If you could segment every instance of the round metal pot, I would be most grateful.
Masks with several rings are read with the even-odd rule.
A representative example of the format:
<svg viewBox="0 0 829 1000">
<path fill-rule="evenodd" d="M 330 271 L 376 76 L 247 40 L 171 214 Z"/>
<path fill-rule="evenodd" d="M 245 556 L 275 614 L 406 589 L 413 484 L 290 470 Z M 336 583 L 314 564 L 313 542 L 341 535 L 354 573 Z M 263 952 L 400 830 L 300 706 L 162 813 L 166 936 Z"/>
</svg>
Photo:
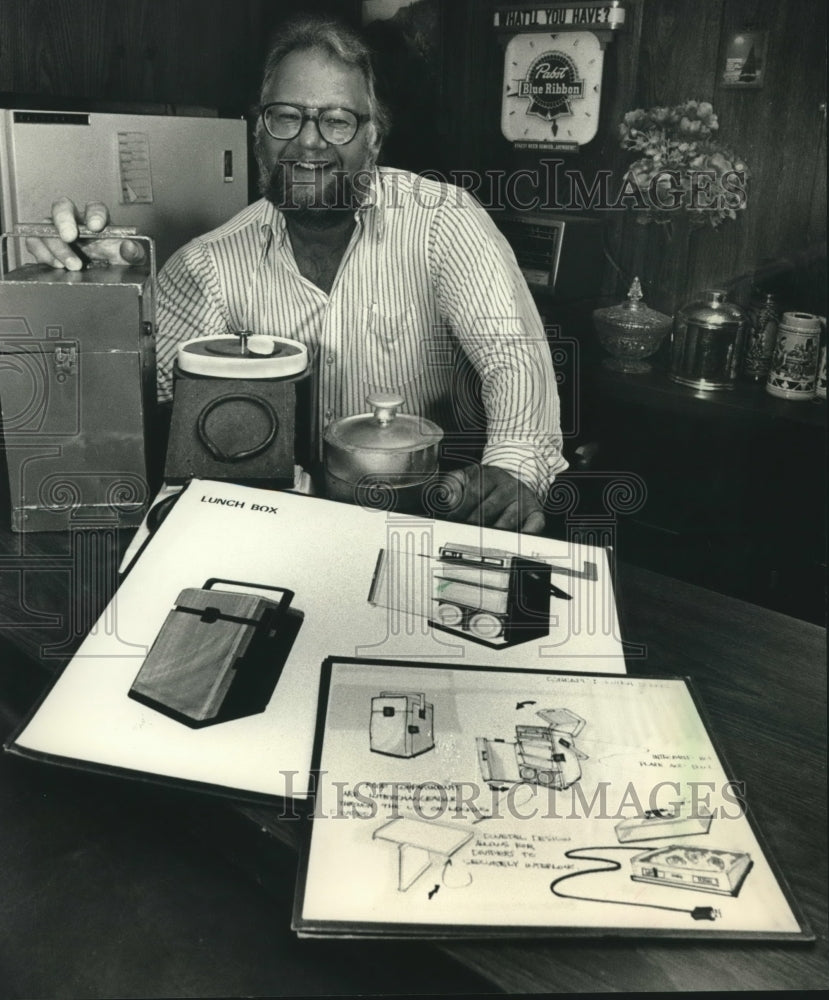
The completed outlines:
<svg viewBox="0 0 829 1000">
<path fill-rule="evenodd" d="M 439 447 L 444 432 L 429 419 L 398 412 L 404 401 L 401 396 L 389 393 L 375 393 L 366 398 L 372 412 L 343 418 L 332 423 L 325 431 L 323 456 L 327 498 L 369 506 L 404 511 L 418 511 L 421 507 L 423 488 L 435 475 L 438 469 Z"/>
</svg>

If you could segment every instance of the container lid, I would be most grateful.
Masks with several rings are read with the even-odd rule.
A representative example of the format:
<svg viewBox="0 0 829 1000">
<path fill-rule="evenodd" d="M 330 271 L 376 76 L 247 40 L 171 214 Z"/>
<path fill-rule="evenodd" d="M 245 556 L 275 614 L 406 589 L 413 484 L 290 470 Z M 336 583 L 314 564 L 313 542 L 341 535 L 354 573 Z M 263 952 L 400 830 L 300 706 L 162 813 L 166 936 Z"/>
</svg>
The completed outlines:
<svg viewBox="0 0 829 1000">
<path fill-rule="evenodd" d="M 803 333 L 811 333 L 820 332 L 821 328 L 821 318 L 814 314 L 799 312 L 785 312 L 782 318 L 782 322 L 791 330 Z"/>
<path fill-rule="evenodd" d="M 647 306 L 644 302 L 639 278 L 635 277 L 630 287 L 626 300 L 616 305 L 595 310 L 594 317 L 613 327 L 623 331 L 644 331 L 667 332 L 672 322 L 671 317 Z"/>
<path fill-rule="evenodd" d="M 392 393 L 375 393 L 367 397 L 366 402 L 372 408 L 372 412 L 344 418 L 334 422 L 326 429 L 325 437 L 328 442 L 349 451 L 356 452 L 372 451 L 393 453 L 419 451 L 436 445 L 443 438 L 443 432 L 435 423 L 423 417 L 398 412 L 404 401 L 403 397 Z"/>
<path fill-rule="evenodd" d="M 727 300 L 727 292 L 723 289 L 709 289 L 702 292 L 702 298 L 685 306 L 680 310 L 686 320 L 699 326 L 715 328 L 742 322 L 745 318 L 745 314 L 741 308 Z"/>
<path fill-rule="evenodd" d="M 192 338 L 180 345 L 177 354 L 178 367 L 189 374 L 221 378 L 264 379 L 284 378 L 304 372 L 308 365 L 308 349 L 298 342 L 289 339 L 262 335 L 240 335 Z"/>
</svg>

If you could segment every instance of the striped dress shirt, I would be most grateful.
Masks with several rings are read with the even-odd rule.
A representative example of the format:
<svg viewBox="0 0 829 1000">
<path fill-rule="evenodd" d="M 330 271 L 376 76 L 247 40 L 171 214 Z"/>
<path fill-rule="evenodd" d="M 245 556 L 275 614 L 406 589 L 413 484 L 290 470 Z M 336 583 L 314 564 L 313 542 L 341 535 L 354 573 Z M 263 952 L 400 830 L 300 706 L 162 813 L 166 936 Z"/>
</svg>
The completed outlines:
<svg viewBox="0 0 829 1000">
<path fill-rule="evenodd" d="M 299 274 L 282 214 L 264 199 L 252 204 L 221 227 L 187 244 L 170 259 L 158 276 L 158 398 L 171 399 L 173 366 L 179 344 L 187 339 L 248 331 L 298 340 L 313 352 L 319 375 L 319 427 L 341 417 L 368 411 L 366 397 L 374 391 L 394 391 L 405 399 L 404 411 L 430 418 L 448 432 L 482 436 L 482 463 L 507 469 L 543 497 L 556 473 L 564 469 L 557 388 L 543 325 L 510 246 L 478 202 L 460 188 L 395 169 L 379 168 L 356 216 L 357 223 L 328 294 Z"/>
</svg>

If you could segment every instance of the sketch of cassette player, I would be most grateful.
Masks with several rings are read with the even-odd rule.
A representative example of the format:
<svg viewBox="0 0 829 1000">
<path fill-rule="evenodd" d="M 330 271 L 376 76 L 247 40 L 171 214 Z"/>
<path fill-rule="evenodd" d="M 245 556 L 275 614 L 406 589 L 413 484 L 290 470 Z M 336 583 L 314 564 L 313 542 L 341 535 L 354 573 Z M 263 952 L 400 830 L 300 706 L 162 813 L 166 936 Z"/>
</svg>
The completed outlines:
<svg viewBox="0 0 829 1000">
<path fill-rule="evenodd" d="M 676 845 L 647 850 L 631 858 L 631 877 L 633 881 L 713 893 L 736 897 L 753 865 L 750 855 L 744 852 Z"/>
<path fill-rule="evenodd" d="M 301 612 L 290 606 L 294 593 L 288 589 L 212 578 L 201 588 L 185 588 L 177 597 L 128 692 L 129 697 L 194 729 L 259 713 L 266 709 L 304 618 Z"/>
<path fill-rule="evenodd" d="M 515 741 L 478 737 L 476 741 L 479 764 L 483 780 L 491 787 L 501 787 L 524 783 L 560 790 L 566 789 L 581 779 L 581 762 L 589 757 L 575 746 L 575 738 L 585 726 L 585 721 L 567 708 L 540 711 L 536 714 L 547 722 L 547 726 L 521 725 L 515 726 Z"/>
</svg>

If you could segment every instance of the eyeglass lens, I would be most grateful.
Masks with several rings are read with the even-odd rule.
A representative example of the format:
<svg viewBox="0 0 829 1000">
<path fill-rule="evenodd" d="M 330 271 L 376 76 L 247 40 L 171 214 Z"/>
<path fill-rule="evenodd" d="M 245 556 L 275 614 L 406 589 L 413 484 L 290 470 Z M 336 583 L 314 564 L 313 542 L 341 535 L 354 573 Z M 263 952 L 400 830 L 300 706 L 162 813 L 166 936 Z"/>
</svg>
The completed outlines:
<svg viewBox="0 0 829 1000">
<path fill-rule="evenodd" d="M 333 144 L 344 144 L 350 141 L 356 133 L 359 123 L 357 116 L 347 109 L 327 109 L 313 115 L 304 113 L 300 108 L 283 104 L 278 104 L 267 107 L 264 113 L 266 128 L 273 137 L 279 139 L 293 139 L 300 133 L 306 119 L 314 120 L 324 140 Z"/>
</svg>

